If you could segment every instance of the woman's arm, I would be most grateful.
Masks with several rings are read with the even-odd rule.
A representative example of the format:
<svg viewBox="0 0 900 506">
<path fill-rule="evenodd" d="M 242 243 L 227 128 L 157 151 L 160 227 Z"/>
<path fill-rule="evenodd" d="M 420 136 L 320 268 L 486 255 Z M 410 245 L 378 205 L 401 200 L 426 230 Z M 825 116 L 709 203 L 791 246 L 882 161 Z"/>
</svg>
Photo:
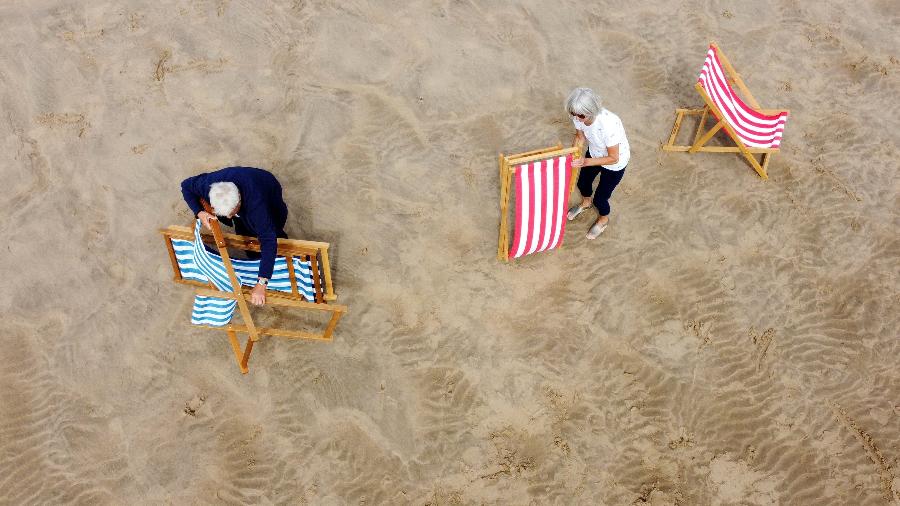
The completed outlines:
<svg viewBox="0 0 900 506">
<path fill-rule="evenodd" d="M 608 154 L 606 157 L 594 158 L 588 158 L 584 160 L 583 166 L 609 165 L 617 163 L 619 159 L 619 146 L 617 143 L 616 145 L 607 147 Z"/>
</svg>

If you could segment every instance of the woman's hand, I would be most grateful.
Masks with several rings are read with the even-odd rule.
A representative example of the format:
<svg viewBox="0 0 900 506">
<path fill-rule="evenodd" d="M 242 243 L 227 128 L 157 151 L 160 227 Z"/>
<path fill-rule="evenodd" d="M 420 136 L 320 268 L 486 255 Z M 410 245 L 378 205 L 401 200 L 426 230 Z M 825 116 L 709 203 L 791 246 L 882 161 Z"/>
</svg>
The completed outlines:
<svg viewBox="0 0 900 506">
<path fill-rule="evenodd" d="M 211 230 L 210 220 L 218 220 L 215 216 L 205 211 L 201 211 L 197 216 L 203 224 L 207 229 Z"/>
<path fill-rule="evenodd" d="M 619 144 L 607 147 L 608 155 L 604 157 L 596 158 L 589 158 L 573 159 L 572 167 L 597 166 L 598 165 L 602 166 L 611 165 L 617 163 L 619 159 Z"/>
</svg>

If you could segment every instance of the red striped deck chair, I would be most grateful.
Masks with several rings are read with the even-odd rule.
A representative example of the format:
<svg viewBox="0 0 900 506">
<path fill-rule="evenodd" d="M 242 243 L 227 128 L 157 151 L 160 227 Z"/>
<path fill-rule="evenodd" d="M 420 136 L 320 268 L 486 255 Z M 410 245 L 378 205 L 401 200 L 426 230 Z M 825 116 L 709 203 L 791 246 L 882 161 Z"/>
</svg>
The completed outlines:
<svg viewBox="0 0 900 506">
<path fill-rule="evenodd" d="M 499 154 L 501 190 L 500 202 L 501 212 L 498 259 L 505 261 L 533 253 L 555 249 L 562 244 L 566 221 L 565 212 L 574 181 L 572 174 L 572 160 L 578 151 L 577 147 L 563 149 L 561 143 L 554 147 L 506 156 Z M 511 249 L 509 242 L 509 204 L 513 183 L 516 191 L 515 228 Z"/>
<path fill-rule="evenodd" d="M 701 109 L 677 109 L 675 121 L 669 139 L 662 149 L 669 151 L 742 153 L 753 168 L 763 179 L 767 179 L 767 168 L 771 156 L 779 150 L 789 110 L 762 109 L 724 54 L 715 43 L 711 43 L 702 69 L 695 88 L 707 104 Z M 691 145 L 676 145 L 675 141 L 685 115 L 700 115 L 700 120 Z M 723 128 L 736 146 L 706 146 L 714 135 Z M 710 115 L 716 121 L 715 125 L 704 133 Z M 743 95 L 744 100 L 737 94 L 732 86 L 736 86 Z M 760 161 L 755 157 L 761 153 Z"/>
</svg>

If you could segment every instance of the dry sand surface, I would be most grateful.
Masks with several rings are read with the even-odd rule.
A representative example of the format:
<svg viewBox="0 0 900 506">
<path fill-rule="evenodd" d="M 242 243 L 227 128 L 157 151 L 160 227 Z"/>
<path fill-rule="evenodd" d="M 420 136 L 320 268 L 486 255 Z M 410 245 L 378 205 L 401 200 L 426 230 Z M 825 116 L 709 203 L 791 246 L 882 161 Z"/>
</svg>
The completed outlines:
<svg viewBox="0 0 900 506">
<path fill-rule="evenodd" d="M 900 5 L 894 0 L 853 2 L 589 2 L 140 0 L 5 0 L 0 7 L 0 147 L 3 276 L 0 378 L 0 504 L 299 504 L 900 505 L 900 182 Z M 170 264 L 157 228 L 191 221 L 178 187 L 184 177 L 231 164 L 270 169 L 285 185 L 291 236 L 331 242 L 338 301 L 351 307 L 330 343 L 265 339 L 255 348 L 249 376 L 239 374 L 224 334 L 190 327 L 191 289 L 171 282 Z M 612 224 L 598 241 L 586 241 L 587 213 L 571 224 L 563 249 L 506 265 L 495 260 L 498 217 L 497 154 L 570 141 L 573 129 L 561 105 L 570 88 L 583 84 L 597 89 L 626 126 L 634 157 L 612 200 Z M 764 183 L 737 155 L 662 153 L 676 107 L 701 104 L 693 86 L 709 40 L 717 40 L 764 106 L 791 109 L 784 145 Z"/>
</svg>

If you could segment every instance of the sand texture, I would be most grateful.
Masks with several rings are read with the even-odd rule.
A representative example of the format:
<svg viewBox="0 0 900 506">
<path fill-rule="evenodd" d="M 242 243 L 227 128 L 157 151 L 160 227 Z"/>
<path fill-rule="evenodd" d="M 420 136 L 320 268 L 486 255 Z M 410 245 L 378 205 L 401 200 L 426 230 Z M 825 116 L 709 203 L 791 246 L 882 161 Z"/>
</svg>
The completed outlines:
<svg viewBox="0 0 900 506">
<path fill-rule="evenodd" d="M 0 201 L 4 290 L 0 294 L 0 504 L 129 504 L 900 505 L 900 7 L 896 0 L 719 2 L 462 1 L 148 0 L 7 0 L 0 4 Z M 350 306 L 331 343 L 263 339 L 253 352 L 250 375 L 240 375 L 224 334 L 189 326 L 192 290 L 175 282 L 158 227 L 191 222 L 178 185 L 187 176 L 229 165 L 259 166 L 275 173 L 285 187 L 291 237 L 330 242 L 338 302 Z M 507 264 L 496 261 L 499 189 L 496 155 L 570 142 L 573 130 L 561 103 L 573 86 L 593 86 L 625 124 L 633 153 L 628 172 L 612 198 L 612 224 L 596 242 L 584 240 L 592 213 L 571 222 L 563 249 Z M 693 87 L 709 41 L 717 41 L 764 107 L 791 109 L 783 146 L 764 182 L 736 155 L 663 153 L 676 108 L 702 104 Z M 289 318 L 265 308 L 263 318 Z"/>
</svg>

